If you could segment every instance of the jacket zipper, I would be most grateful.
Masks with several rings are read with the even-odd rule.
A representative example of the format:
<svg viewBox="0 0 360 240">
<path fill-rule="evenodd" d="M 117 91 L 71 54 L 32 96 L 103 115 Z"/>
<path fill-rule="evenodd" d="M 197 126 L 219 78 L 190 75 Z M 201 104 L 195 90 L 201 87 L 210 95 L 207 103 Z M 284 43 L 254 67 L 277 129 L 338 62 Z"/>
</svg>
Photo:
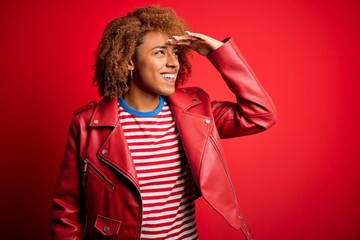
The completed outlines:
<svg viewBox="0 0 360 240">
<path fill-rule="evenodd" d="M 115 189 L 114 183 L 113 185 L 103 174 L 102 174 L 86 159 L 84 159 L 83 177 L 83 186 L 85 187 L 86 180 L 87 174 L 89 168 L 104 182 L 113 190 Z"/>
<path fill-rule="evenodd" d="M 217 153 L 217 155 L 218 155 L 220 159 L 224 169 L 230 185 L 235 199 L 237 202 L 236 197 L 236 195 L 233 185 L 232 185 L 230 177 L 226 167 L 225 162 L 216 144 L 214 139 L 210 136 L 209 139 L 209 141 L 214 148 Z"/>
<path fill-rule="evenodd" d="M 103 162 L 109 166 L 114 169 L 121 175 L 128 179 L 135 187 L 137 190 L 141 200 L 140 212 L 139 211 L 140 215 L 139 221 L 140 231 L 138 233 L 138 238 L 136 239 L 140 239 L 141 238 L 142 226 L 142 221 L 143 207 L 142 198 L 140 192 L 140 191 L 133 180 L 128 177 L 120 171 L 113 165 L 99 155 L 98 154 L 98 158 Z"/>
</svg>

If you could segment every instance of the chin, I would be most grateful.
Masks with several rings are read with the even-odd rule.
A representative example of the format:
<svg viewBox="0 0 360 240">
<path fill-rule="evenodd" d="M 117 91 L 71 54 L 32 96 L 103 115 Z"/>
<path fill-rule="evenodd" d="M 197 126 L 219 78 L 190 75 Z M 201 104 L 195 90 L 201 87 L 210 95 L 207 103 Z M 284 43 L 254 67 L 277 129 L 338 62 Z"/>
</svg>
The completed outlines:
<svg viewBox="0 0 360 240">
<path fill-rule="evenodd" d="M 165 96 L 169 96 L 172 95 L 175 91 L 175 88 L 170 90 L 164 91 L 159 95 Z"/>
</svg>

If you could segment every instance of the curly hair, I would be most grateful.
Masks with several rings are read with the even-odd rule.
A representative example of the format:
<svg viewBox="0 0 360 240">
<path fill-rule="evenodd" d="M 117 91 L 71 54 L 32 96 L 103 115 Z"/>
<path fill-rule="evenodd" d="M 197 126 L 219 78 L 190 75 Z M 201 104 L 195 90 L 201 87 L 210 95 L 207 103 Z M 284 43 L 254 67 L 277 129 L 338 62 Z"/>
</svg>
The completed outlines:
<svg viewBox="0 0 360 240">
<path fill-rule="evenodd" d="M 136 53 L 137 47 L 143 43 L 143 39 L 146 33 L 152 31 L 156 31 L 164 33 L 170 36 L 175 35 L 183 35 L 185 31 L 189 30 L 188 26 L 176 14 L 172 9 L 151 5 L 143 8 L 138 8 L 124 16 L 115 19 L 108 23 L 105 29 L 95 54 L 95 70 L 93 82 L 98 88 L 99 95 L 103 97 L 107 97 L 111 98 L 124 96 L 128 90 L 127 81 L 130 76 L 128 68 L 129 61 L 136 58 Z M 189 48 L 179 46 L 179 61 L 180 67 L 175 85 L 183 84 L 191 75 L 191 65 L 188 59 L 190 52 Z"/>
</svg>

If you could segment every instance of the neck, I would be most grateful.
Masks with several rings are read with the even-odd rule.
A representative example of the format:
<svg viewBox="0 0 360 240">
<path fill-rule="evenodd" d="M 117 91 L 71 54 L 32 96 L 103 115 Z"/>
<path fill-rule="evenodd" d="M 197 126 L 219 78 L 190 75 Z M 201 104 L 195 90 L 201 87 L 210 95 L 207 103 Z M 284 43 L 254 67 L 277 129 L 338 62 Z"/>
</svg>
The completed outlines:
<svg viewBox="0 0 360 240">
<path fill-rule="evenodd" d="M 151 95 L 146 95 L 135 91 L 129 91 L 123 98 L 127 105 L 137 111 L 142 112 L 148 112 L 152 111 L 156 109 L 160 102 L 159 97 L 161 97 L 157 94 Z"/>
</svg>

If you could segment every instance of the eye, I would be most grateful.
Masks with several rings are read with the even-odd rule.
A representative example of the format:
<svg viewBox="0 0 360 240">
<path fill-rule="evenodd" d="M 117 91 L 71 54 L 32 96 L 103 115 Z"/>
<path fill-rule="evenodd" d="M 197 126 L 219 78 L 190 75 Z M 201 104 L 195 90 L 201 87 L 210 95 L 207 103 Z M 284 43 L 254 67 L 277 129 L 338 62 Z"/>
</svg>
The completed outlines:
<svg viewBox="0 0 360 240">
<path fill-rule="evenodd" d="M 175 49 L 173 52 L 173 55 L 177 56 L 181 55 L 180 54 L 179 50 Z"/>
<path fill-rule="evenodd" d="M 165 51 L 163 50 L 159 50 L 155 52 L 155 55 L 164 55 L 165 53 Z"/>
</svg>

